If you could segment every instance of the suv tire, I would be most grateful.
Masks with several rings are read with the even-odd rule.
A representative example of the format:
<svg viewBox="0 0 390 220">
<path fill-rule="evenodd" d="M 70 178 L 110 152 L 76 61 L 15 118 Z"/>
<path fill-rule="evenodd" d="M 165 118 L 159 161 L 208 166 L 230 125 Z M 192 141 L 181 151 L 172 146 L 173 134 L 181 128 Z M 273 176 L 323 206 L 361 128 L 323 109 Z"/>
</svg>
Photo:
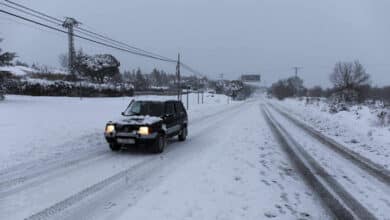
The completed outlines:
<svg viewBox="0 0 390 220">
<path fill-rule="evenodd" d="M 110 143 L 112 144 L 109 144 L 111 150 L 115 152 L 120 150 L 121 148 L 121 146 L 120 145 L 115 143 Z"/>
<path fill-rule="evenodd" d="M 166 138 L 167 137 L 163 134 L 160 134 L 157 138 L 152 147 L 152 152 L 158 154 L 163 152 L 165 148 L 167 143 Z"/>
<path fill-rule="evenodd" d="M 188 133 L 187 125 L 186 127 L 185 125 L 180 132 L 178 136 L 178 140 L 181 141 L 185 141 L 187 137 Z"/>
</svg>

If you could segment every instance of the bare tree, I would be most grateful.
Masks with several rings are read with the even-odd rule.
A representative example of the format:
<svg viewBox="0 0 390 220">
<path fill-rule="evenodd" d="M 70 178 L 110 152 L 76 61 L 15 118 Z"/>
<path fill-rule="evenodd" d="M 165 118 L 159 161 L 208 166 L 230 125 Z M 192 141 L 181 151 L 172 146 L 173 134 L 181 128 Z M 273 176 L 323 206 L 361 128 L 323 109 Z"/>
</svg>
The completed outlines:
<svg viewBox="0 0 390 220">
<path fill-rule="evenodd" d="M 363 92 L 361 89 L 369 85 L 370 76 L 366 71 L 364 67 L 360 62 L 356 60 L 357 61 L 351 62 L 338 62 L 335 66 L 333 72 L 330 76 L 330 81 L 333 83 L 336 93 L 335 95 L 339 96 L 340 101 L 345 101 L 349 102 L 354 101 L 362 101 L 360 98 Z"/>
<path fill-rule="evenodd" d="M 353 63 L 351 62 L 338 62 L 335 66 L 333 72 L 330 77 L 330 80 L 333 84 L 335 88 L 342 89 L 351 89 L 353 90 L 359 87 L 364 85 L 368 85 L 370 77 L 363 66 L 359 61 L 354 61 Z"/>
</svg>

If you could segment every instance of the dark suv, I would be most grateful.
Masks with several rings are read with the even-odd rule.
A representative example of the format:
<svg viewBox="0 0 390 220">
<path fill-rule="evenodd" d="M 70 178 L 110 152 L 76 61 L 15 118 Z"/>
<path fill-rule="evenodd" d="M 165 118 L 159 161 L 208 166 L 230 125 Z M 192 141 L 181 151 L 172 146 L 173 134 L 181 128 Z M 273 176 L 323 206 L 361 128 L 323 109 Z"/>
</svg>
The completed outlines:
<svg viewBox="0 0 390 220">
<path fill-rule="evenodd" d="M 122 114 L 122 118 L 117 121 L 110 121 L 106 124 L 105 133 L 105 137 L 112 151 L 119 151 L 124 146 L 139 145 L 147 147 L 154 153 L 162 153 L 167 143 L 167 138 L 178 136 L 179 141 L 183 141 L 186 139 L 188 132 L 188 118 L 187 113 L 181 101 L 170 100 L 168 101 L 135 101 L 133 100 Z"/>
</svg>

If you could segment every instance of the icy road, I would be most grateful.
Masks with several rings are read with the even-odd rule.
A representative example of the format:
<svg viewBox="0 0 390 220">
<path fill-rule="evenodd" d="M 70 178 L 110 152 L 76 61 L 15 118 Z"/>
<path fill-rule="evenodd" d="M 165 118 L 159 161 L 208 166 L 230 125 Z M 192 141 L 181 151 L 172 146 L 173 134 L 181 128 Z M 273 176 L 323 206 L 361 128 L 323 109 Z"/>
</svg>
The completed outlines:
<svg viewBox="0 0 390 220">
<path fill-rule="evenodd" d="M 86 99 L 82 101 L 75 99 L 67 99 L 64 106 L 55 105 L 65 100 L 22 97 L 9 97 L 8 101 L 0 104 L 1 112 L 22 106 L 24 101 L 29 100 L 29 106 L 24 106 L 23 111 L 35 109 L 37 116 L 41 105 L 46 107 L 46 117 L 52 117 L 50 111 L 61 113 L 69 122 L 72 115 L 82 114 L 70 110 L 102 107 L 89 115 L 75 117 L 86 123 L 91 119 L 91 124 L 75 123 L 76 130 L 83 133 L 78 136 L 59 119 L 53 116 L 51 123 L 44 122 L 42 127 L 51 126 L 56 122 L 68 134 L 62 142 L 55 138 L 56 131 L 46 131 L 53 137 L 41 136 L 41 140 L 27 137 L 27 141 L 15 139 L 28 153 L 19 150 L 13 151 L 10 146 L 14 146 L 12 141 L 4 137 L 9 146 L 2 146 L 1 156 L 2 160 L 0 175 L 0 219 L 335 219 L 335 215 L 353 214 L 355 219 L 367 214 L 369 218 L 385 219 L 390 210 L 389 199 L 389 185 L 385 180 L 361 167 L 330 149 L 315 142 L 314 138 L 306 135 L 277 111 L 260 98 L 254 98 L 244 102 L 226 103 L 225 97 L 206 97 L 204 105 L 194 105 L 190 112 L 189 139 L 185 142 L 171 140 L 163 155 L 152 155 L 137 149 L 115 153 L 111 152 L 104 141 L 102 132 L 97 132 L 100 121 L 99 114 L 110 112 L 104 104 L 115 103 L 123 108 L 129 100 L 117 99 Z M 327 193 L 319 195 L 319 190 L 313 186 L 314 177 L 310 177 L 286 147 L 301 147 L 316 156 L 330 174 L 336 176 L 336 181 L 340 181 L 336 186 L 322 179 L 318 180 L 335 195 L 337 205 L 331 206 L 323 197 L 330 198 Z M 23 119 L 15 123 L 2 112 L 0 130 L 11 129 L 23 127 Z M 353 206 L 342 201 L 350 195 L 367 213 L 356 213 Z M 276 122 L 283 122 L 287 131 L 279 131 Z M 30 124 L 38 123 L 39 118 L 29 119 Z M 347 187 L 348 191 L 341 195 L 339 190 Z M 374 179 L 366 179 L 364 175 L 372 175 Z M 347 210 L 332 210 L 341 206 Z M 94 116 L 99 123 L 92 123 Z M 299 140 L 290 140 L 297 136 Z M 342 169 L 348 163 L 347 170 Z M 321 149 L 316 149 L 311 143 Z"/>
</svg>

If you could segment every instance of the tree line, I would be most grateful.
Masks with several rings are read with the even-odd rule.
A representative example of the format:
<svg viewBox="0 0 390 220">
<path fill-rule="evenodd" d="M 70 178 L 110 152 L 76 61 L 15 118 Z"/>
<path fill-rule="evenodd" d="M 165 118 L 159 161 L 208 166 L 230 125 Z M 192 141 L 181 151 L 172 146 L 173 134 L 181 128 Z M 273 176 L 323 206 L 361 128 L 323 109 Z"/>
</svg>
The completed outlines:
<svg viewBox="0 0 390 220">
<path fill-rule="evenodd" d="M 361 103 L 370 100 L 381 100 L 390 103 L 390 86 L 380 87 L 372 87 L 370 84 L 370 76 L 363 65 L 358 60 L 351 62 L 340 62 L 336 63 L 331 74 L 330 74 L 329 79 L 333 87 L 324 89 L 320 86 L 309 88 L 304 87 L 302 78 L 296 77 L 292 77 L 280 80 L 273 84 L 269 89 L 269 93 L 279 99 L 282 99 L 290 97 L 300 97 L 304 96 L 311 97 L 322 97 L 331 98 L 333 102 L 340 103 Z"/>
<path fill-rule="evenodd" d="M 139 68 L 131 70 L 120 71 L 120 63 L 117 58 L 110 54 L 87 54 L 81 48 L 76 52 L 72 67 L 74 74 L 69 74 L 64 72 L 54 73 L 47 66 L 34 63 L 30 66 L 28 64 L 18 60 L 14 61 L 16 54 L 11 52 L 3 52 L 0 48 L 0 66 L 21 66 L 30 68 L 34 70 L 25 76 L 16 76 L 11 73 L 6 71 L 0 72 L 0 98 L 4 98 L 3 94 L 6 91 L 11 94 L 47 96 L 132 96 L 135 91 L 170 92 L 177 91 L 177 87 L 178 83 L 176 74 L 154 68 L 151 72 L 144 72 Z M 185 75 L 181 77 L 181 89 L 200 90 L 212 89 L 217 93 L 229 95 L 235 99 L 246 99 L 254 90 L 239 80 L 221 80 L 217 81 L 211 80 L 204 76 L 190 75 Z M 64 69 L 68 69 L 69 65 L 68 55 L 64 53 L 59 55 L 59 63 Z"/>
</svg>

